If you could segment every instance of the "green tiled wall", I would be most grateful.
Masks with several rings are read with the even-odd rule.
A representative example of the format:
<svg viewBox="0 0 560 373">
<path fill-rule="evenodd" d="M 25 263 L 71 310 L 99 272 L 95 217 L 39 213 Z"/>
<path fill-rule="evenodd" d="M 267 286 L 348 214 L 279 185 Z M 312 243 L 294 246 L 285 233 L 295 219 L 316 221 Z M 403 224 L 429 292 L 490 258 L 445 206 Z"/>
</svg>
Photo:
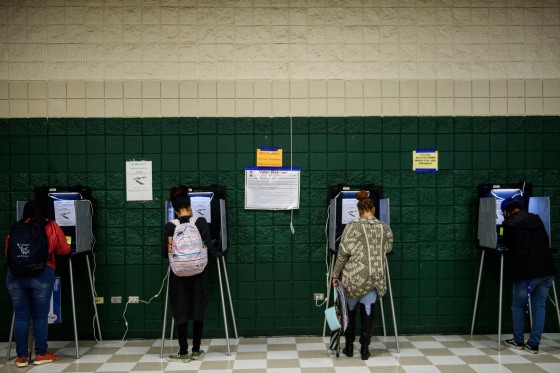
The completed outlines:
<svg viewBox="0 0 560 373">
<path fill-rule="evenodd" d="M 94 189 L 95 276 L 98 296 L 105 296 L 105 304 L 99 306 L 103 338 L 121 338 L 126 328 L 123 318 L 124 304 L 109 304 L 109 297 L 135 295 L 147 300 L 159 291 L 168 265 L 159 256 L 164 202 L 169 188 L 175 184 L 198 185 L 222 184 L 228 188 L 228 225 L 230 250 L 227 256 L 228 272 L 240 336 L 296 334 L 321 334 L 323 323 L 322 309 L 316 308 L 311 294 L 326 291 L 325 236 L 327 185 L 334 184 L 380 183 L 391 202 L 391 221 L 395 236 L 395 253 L 389 258 L 399 333 L 469 333 L 481 254 L 475 242 L 477 211 L 476 188 L 479 183 L 528 181 L 534 184 L 534 194 L 552 197 L 553 244 L 560 247 L 560 119 L 556 117 L 356 117 L 352 118 L 292 118 L 279 118 L 9 119 L 0 121 L 0 234 L 4 237 L 15 218 L 15 201 L 31 199 L 34 186 L 88 185 Z M 244 211 L 244 166 L 255 164 L 255 153 L 258 146 L 277 146 L 284 150 L 284 164 L 301 166 L 301 206 L 293 215 L 295 234 L 290 233 L 290 212 L 280 211 Z M 488 254 L 483 276 L 476 331 L 494 333 L 497 328 L 499 259 Z M 157 337 L 161 335 L 164 296 L 159 296 L 148 305 L 136 304 L 127 307 L 128 337 Z M 127 203 L 125 189 L 125 160 L 152 160 L 154 201 Z M 92 338 L 93 312 L 83 257 L 76 257 L 74 267 L 80 338 Z M 211 298 L 206 325 L 206 336 L 223 336 L 216 266 L 211 262 L 212 279 Z M 435 174 L 417 174 L 411 171 L 412 149 L 429 147 L 438 149 L 440 170 Z M 63 280 L 63 325 L 51 327 L 51 338 L 73 338 L 66 262 L 58 263 Z M 10 300 L 5 287 L 5 269 L 0 281 L 0 339 L 6 340 L 11 318 Z M 504 332 L 509 332 L 510 284 L 506 281 L 504 292 Z M 557 320 L 549 316 L 547 327 L 557 331 Z M 375 333 L 382 333 L 378 317 Z M 389 311 L 386 307 L 387 326 L 391 325 Z"/>
</svg>

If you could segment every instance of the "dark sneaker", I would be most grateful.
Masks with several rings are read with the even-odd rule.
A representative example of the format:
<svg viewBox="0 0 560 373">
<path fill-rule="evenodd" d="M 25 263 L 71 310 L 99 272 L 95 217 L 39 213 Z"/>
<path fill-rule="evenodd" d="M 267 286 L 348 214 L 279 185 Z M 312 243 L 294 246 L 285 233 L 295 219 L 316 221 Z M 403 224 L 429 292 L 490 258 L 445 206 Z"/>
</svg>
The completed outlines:
<svg viewBox="0 0 560 373">
<path fill-rule="evenodd" d="M 169 355 L 167 358 L 168 361 L 173 362 L 179 362 L 186 363 L 190 362 L 190 357 L 188 354 L 182 355 L 178 354 L 180 353 L 174 353 L 176 354 Z"/>
<path fill-rule="evenodd" d="M 36 354 L 35 358 L 34 365 L 40 365 L 50 363 L 58 360 L 59 356 L 48 352 L 43 355 L 40 355 Z"/>
<path fill-rule="evenodd" d="M 505 340 L 504 342 L 506 346 L 520 350 L 524 350 L 524 346 L 523 342 L 519 343 L 520 342 L 515 342 L 513 338 L 511 339 Z"/>
<path fill-rule="evenodd" d="M 526 351 L 530 352 L 532 354 L 538 354 L 539 352 L 539 347 L 537 346 L 532 346 L 528 344 L 527 344 L 524 346 Z"/>
<path fill-rule="evenodd" d="M 205 353 L 204 349 L 199 351 L 193 351 L 191 355 L 191 359 L 193 360 L 197 360 L 201 358 Z"/>
<path fill-rule="evenodd" d="M 21 357 L 17 357 L 17 358 L 15 361 L 15 365 L 18 367 L 27 367 L 29 364 L 29 357 L 25 356 L 19 356 Z"/>
</svg>

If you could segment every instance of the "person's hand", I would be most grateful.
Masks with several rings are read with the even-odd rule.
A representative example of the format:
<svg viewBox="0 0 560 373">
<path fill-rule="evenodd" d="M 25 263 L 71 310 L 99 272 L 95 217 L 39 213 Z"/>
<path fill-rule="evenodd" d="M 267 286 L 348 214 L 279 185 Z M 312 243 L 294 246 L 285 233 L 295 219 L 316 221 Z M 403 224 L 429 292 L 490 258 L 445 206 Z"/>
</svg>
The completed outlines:
<svg viewBox="0 0 560 373">
<path fill-rule="evenodd" d="M 333 278 L 332 281 L 333 286 L 337 286 L 337 284 L 338 280 L 335 278 Z"/>
<path fill-rule="evenodd" d="M 172 253 L 172 245 L 170 242 L 168 245 L 168 253 Z"/>
</svg>

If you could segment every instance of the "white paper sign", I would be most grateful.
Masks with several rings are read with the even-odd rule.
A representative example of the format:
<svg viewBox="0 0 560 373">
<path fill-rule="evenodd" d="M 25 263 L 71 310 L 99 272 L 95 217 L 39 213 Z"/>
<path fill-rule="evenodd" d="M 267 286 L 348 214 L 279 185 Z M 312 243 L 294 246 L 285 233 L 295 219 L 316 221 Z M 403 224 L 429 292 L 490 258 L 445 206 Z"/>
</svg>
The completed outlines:
<svg viewBox="0 0 560 373">
<path fill-rule="evenodd" d="M 74 202 L 73 200 L 55 200 L 54 203 L 54 207 L 55 219 L 56 223 L 60 226 L 76 226 L 76 216 Z"/>
<path fill-rule="evenodd" d="M 152 200 L 152 161 L 126 161 L 126 179 L 127 201 L 135 201 Z"/>
<path fill-rule="evenodd" d="M 300 177 L 300 168 L 269 168 L 247 167 L 245 171 L 245 209 L 279 210 L 299 209 Z"/>
<path fill-rule="evenodd" d="M 342 224 L 347 224 L 351 221 L 359 219 L 359 212 L 357 206 L 358 201 L 354 198 L 350 199 L 351 198 L 342 198 L 342 205 L 341 216 Z"/>
<path fill-rule="evenodd" d="M 210 204 L 211 200 L 211 197 L 203 196 L 191 196 L 190 201 L 191 199 L 191 205 L 193 216 L 196 220 L 199 217 L 204 217 L 208 223 L 211 223 L 211 208 Z"/>
</svg>

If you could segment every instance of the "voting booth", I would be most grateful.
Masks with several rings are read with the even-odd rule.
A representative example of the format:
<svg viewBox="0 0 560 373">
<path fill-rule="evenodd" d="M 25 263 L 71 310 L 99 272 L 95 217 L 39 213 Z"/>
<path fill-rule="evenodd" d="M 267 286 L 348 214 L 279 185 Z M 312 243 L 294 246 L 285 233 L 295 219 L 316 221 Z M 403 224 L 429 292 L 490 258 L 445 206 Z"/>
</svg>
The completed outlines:
<svg viewBox="0 0 560 373">
<path fill-rule="evenodd" d="M 229 301 L 229 305 L 236 340 L 238 337 L 235 318 L 225 259 L 228 249 L 227 222 L 226 200 L 227 196 L 227 190 L 225 186 L 211 185 L 212 186 L 193 187 L 189 187 L 189 194 L 193 214 L 193 218 L 204 217 L 208 223 L 216 257 L 222 307 L 226 338 L 228 349 L 228 355 L 231 355 L 226 308 L 224 297 L 224 281 Z M 168 279 L 163 321 L 161 350 L 160 354 L 163 359 L 164 353 L 165 335 L 166 327 L 169 290 L 169 281 Z M 165 210 L 165 224 L 177 218 L 175 214 L 171 201 L 166 201 L 164 206 Z M 170 342 L 173 338 L 174 320 L 172 319 L 170 334 Z M 225 275 L 222 278 L 222 269 Z M 170 269 L 168 267 L 168 277 Z"/>
<path fill-rule="evenodd" d="M 330 265 L 329 269 L 326 308 L 328 308 L 332 284 L 332 273 L 338 252 L 338 248 L 344 229 L 348 223 L 359 218 L 356 195 L 359 191 L 364 190 L 369 191 L 369 198 L 373 201 L 375 208 L 375 217 L 390 226 L 390 208 L 389 199 L 383 199 L 383 187 L 374 184 L 358 185 L 351 185 L 337 184 L 328 187 L 327 203 L 328 205 L 328 249 L 330 257 Z M 398 336 L 390 276 L 388 262 L 386 259 L 385 266 L 389 295 L 394 327 L 397 352 L 399 352 Z M 384 336 L 386 336 L 386 328 L 383 304 L 383 297 L 379 298 Z M 326 317 L 323 329 L 323 336 L 325 336 L 326 328 Z"/>
<path fill-rule="evenodd" d="M 503 224 L 504 218 L 501 208 L 502 201 L 508 198 L 515 198 L 528 212 L 539 215 L 543 222 L 549 238 L 549 246 L 551 242 L 550 213 L 550 197 L 536 197 L 532 195 L 533 187 L 531 183 L 520 182 L 504 184 L 490 183 L 478 185 L 478 212 L 477 235 L 478 245 L 482 252 L 471 328 L 471 335 L 473 335 L 477 309 L 479 293 L 485 256 L 486 252 L 496 253 L 500 255 L 500 278 L 499 301 L 498 351 L 501 346 L 501 324 L 503 289 L 504 255 L 507 251 L 507 247 L 503 243 Z M 553 281 L 553 293 L 558 319 L 560 324 L 560 314 L 555 286 Z"/>
<path fill-rule="evenodd" d="M 329 250 L 335 255 L 338 251 L 338 247 L 342 233 L 347 223 L 351 221 L 359 218 L 357 207 L 356 193 L 362 190 L 367 190 L 375 206 L 375 216 L 389 225 L 389 200 L 382 200 L 382 187 L 370 184 L 359 186 L 347 186 L 339 184 L 329 186 L 328 191 L 328 195 L 329 227 L 328 232 Z"/>
<path fill-rule="evenodd" d="M 200 217 L 204 217 L 209 225 L 211 235 L 214 242 L 214 249 L 218 251 L 219 255 L 225 255 L 228 250 L 227 231 L 226 208 L 226 201 L 227 191 L 224 186 L 213 186 L 190 188 L 189 194 L 194 219 Z M 176 219 L 172 204 L 169 200 L 165 202 L 166 219 L 166 223 Z"/>
<path fill-rule="evenodd" d="M 39 187 L 35 188 L 35 199 L 40 202 L 43 202 L 46 210 L 47 217 L 56 221 L 70 241 L 73 254 L 91 251 L 93 246 L 92 221 L 92 191 L 90 187 L 75 186 L 66 188 L 54 187 Z"/>
<path fill-rule="evenodd" d="M 78 335 L 77 330 L 73 268 L 73 257 L 85 256 L 95 318 L 100 341 L 102 341 L 102 337 L 95 296 L 95 291 L 90 263 L 88 254 L 92 251 L 95 242 L 92 227 L 93 208 L 91 203 L 92 197 L 92 189 L 86 186 L 76 185 L 65 187 L 59 187 L 43 186 L 34 188 L 34 197 L 36 201 L 42 203 L 46 217 L 56 222 L 62 229 L 71 248 L 71 255 L 68 256 L 73 322 L 76 351 L 76 358 L 79 358 Z M 17 220 L 21 219 L 26 201 L 16 201 L 16 212 Z M 12 321 L 12 329 L 10 333 L 9 346 L 7 355 L 9 360 L 15 317 Z"/>
</svg>

